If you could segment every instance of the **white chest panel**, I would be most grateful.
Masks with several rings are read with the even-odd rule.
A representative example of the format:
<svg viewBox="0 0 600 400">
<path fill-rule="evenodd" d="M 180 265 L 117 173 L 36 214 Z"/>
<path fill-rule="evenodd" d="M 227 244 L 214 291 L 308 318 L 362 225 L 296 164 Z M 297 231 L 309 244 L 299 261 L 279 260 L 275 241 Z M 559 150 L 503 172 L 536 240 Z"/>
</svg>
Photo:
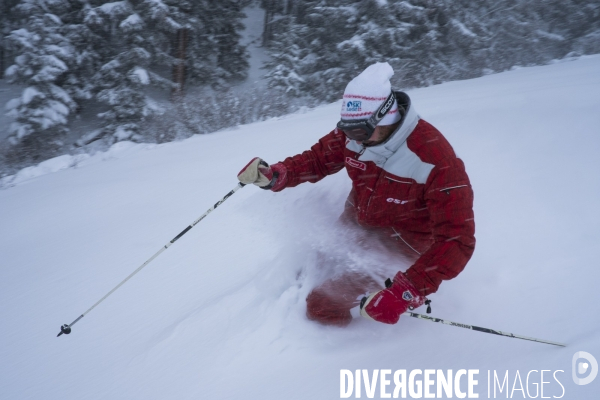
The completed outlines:
<svg viewBox="0 0 600 400">
<path fill-rule="evenodd" d="M 404 177 L 414 179 L 418 184 L 425 184 L 431 171 L 435 165 L 424 162 L 413 152 L 408 148 L 406 140 L 395 153 L 389 158 L 387 160 L 383 166 L 383 169 L 388 172 L 399 177 Z"/>
<path fill-rule="evenodd" d="M 392 174 L 401 177 L 414 179 L 418 183 L 422 184 L 426 183 L 428 176 L 435 165 L 424 162 L 413 152 L 408 147 L 406 139 L 410 135 L 417 125 L 419 118 L 413 107 L 410 107 L 403 123 L 390 139 L 389 142 L 376 146 L 365 148 L 363 154 L 357 159 L 361 161 L 372 161 L 379 167 Z M 345 147 L 354 152 L 359 153 L 363 151 L 363 147 L 351 139 Z"/>
</svg>

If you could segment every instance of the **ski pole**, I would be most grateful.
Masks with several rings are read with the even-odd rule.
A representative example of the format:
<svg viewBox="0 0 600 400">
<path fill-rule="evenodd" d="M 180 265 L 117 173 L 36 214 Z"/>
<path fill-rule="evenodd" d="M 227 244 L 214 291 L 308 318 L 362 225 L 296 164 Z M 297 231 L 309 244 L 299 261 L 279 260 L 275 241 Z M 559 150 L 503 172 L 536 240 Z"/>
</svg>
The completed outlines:
<svg viewBox="0 0 600 400">
<path fill-rule="evenodd" d="M 187 227 L 140 266 L 93 305 L 70 324 L 65 324 L 61 326 L 61 332 L 56 336 L 58 337 L 63 334 L 71 334 L 71 327 L 91 311 L 108 297 L 126 282 L 141 270 L 159 255 L 168 248 L 197 224 L 238 190 L 246 185 L 240 182 L 237 186 L 228 193 L 212 207 Z"/>
<path fill-rule="evenodd" d="M 411 312 L 406 312 L 402 315 L 405 315 L 420 319 L 444 324 L 477 331 L 487 333 L 520 339 L 549 344 L 557 346 L 566 347 L 566 344 L 528 337 L 514 334 L 491 329 L 459 323 L 454 322 L 437 318 L 430 317 L 425 315 Z"/>
</svg>

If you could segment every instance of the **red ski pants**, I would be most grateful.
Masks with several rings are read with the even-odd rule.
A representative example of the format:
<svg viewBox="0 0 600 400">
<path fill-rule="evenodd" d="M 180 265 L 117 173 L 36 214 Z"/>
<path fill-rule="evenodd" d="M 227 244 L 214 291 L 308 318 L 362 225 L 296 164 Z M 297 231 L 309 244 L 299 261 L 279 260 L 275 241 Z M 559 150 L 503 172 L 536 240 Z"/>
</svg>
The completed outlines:
<svg viewBox="0 0 600 400">
<path fill-rule="evenodd" d="M 383 289 L 385 276 L 378 280 L 366 274 L 349 271 L 340 276 L 326 281 L 312 290 L 306 298 L 307 306 L 306 314 L 309 319 L 326 325 L 347 326 L 352 320 L 350 309 L 356 307 L 367 292 L 371 293 Z M 375 231 L 363 228 L 358 225 L 350 212 L 343 212 L 339 222 L 347 229 L 358 229 L 365 230 L 365 234 L 361 236 L 362 241 L 359 245 L 369 252 L 370 242 L 376 241 L 385 244 L 388 249 L 392 249 L 398 254 L 399 264 L 404 263 L 408 260 L 416 261 L 418 256 L 410 250 L 398 246 L 397 239 L 390 235 L 378 230 Z"/>
</svg>

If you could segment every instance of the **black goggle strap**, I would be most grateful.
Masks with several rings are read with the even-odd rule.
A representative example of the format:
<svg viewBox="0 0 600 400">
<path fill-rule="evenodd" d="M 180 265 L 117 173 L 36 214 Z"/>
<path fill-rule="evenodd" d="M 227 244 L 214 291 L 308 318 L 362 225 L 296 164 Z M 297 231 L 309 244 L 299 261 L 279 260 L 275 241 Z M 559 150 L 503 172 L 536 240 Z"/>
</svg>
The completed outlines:
<svg viewBox="0 0 600 400">
<path fill-rule="evenodd" d="M 367 125 L 374 130 L 378 124 L 387 114 L 391 109 L 393 105 L 395 99 L 396 98 L 392 90 L 386 99 L 367 121 Z"/>
<path fill-rule="evenodd" d="M 351 130 L 363 128 L 363 129 L 367 127 L 367 120 L 351 120 L 349 121 L 341 120 L 337 123 L 337 127 L 343 130 Z"/>
</svg>

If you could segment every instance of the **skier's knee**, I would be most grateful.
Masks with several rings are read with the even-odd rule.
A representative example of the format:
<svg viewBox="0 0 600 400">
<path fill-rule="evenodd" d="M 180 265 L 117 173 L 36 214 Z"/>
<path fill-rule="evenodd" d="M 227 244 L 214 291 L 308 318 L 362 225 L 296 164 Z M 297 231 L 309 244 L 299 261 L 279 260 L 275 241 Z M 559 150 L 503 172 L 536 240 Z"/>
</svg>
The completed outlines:
<svg viewBox="0 0 600 400">
<path fill-rule="evenodd" d="M 341 308 L 341 307 L 333 302 L 326 296 L 324 294 L 317 291 L 312 291 L 307 297 L 306 301 L 307 303 L 307 309 L 306 314 L 308 319 L 314 321 L 327 325 L 346 326 L 351 322 L 352 318 L 349 310 Z"/>
</svg>

